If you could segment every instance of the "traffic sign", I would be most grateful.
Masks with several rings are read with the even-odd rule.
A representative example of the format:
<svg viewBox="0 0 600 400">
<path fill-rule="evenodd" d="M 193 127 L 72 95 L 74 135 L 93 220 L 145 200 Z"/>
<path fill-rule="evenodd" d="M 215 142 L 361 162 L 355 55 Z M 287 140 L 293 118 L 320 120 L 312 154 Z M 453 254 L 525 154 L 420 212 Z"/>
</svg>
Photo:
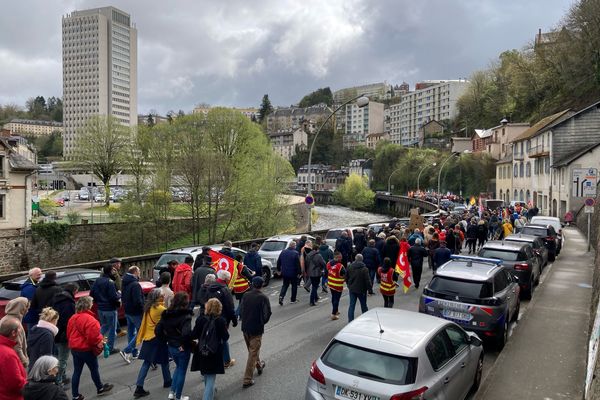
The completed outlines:
<svg viewBox="0 0 600 400">
<path fill-rule="evenodd" d="M 597 186 L 598 172 L 596 168 L 577 168 L 572 170 L 572 197 L 597 197 L 597 192 L 596 190 Z"/>
<path fill-rule="evenodd" d="M 585 203 L 585 206 L 593 207 L 595 204 L 595 199 L 593 198 L 587 198 L 584 203 Z"/>
<path fill-rule="evenodd" d="M 594 207 L 592 206 L 587 206 L 586 204 L 584 212 L 588 214 L 593 214 L 594 212 Z"/>
<path fill-rule="evenodd" d="M 314 197 L 310 194 L 305 197 L 305 203 L 310 206 L 314 204 Z"/>
</svg>

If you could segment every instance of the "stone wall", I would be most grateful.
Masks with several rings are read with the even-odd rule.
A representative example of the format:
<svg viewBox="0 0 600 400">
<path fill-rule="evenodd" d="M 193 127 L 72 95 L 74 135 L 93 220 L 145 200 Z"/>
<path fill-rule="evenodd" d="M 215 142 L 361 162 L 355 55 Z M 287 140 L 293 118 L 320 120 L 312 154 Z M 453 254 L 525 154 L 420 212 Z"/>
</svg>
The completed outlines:
<svg viewBox="0 0 600 400">
<path fill-rule="evenodd" d="M 594 335 L 599 335 L 600 333 L 592 331 L 597 311 L 600 298 L 600 258 L 598 254 L 600 247 L 600 237 L 599 233 L 600 217 L 600 204 L 597 204 L 592 215 L 591 232 L 591 240 L 592 252 L 591 256 L 595 256 L 595 266 L 593 275 L 592 290 L 592 295 L 590 307 L 590 319 L 588 332 L 590 333 L 590 337 Z M 600 356 L 595 365 L 593 375 L 594 376 L 587 399 L 600 399 L 600 383 L 598 379 L 600 376 Z M 577 222 L 578 228 L 587 236 L 587 215 L 582 212 L 578 217 Z M 587 368 L 593 368 L 589 364 Z"/>
</svg>

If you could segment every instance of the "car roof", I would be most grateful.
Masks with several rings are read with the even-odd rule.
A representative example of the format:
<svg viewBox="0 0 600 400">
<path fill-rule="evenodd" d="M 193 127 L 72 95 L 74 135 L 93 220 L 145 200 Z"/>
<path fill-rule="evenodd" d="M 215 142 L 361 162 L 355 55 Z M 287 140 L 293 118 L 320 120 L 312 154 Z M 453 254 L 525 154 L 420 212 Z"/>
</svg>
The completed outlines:
<svg viewBox="0 0 600 400">
<path fill-rule="evenodd" d="M 361 226 L 355 226 L 351 227 L 347 227 L 333 228 L 328 230 L 331 231 L 340 231 L 351 230 L 353 231 L 357 229 L 365 229 L 365 227 Z"/>
<path fill-rule="evenodd" d="M 539 236 L 522 234 L 520 233 L 516 233 L 518 234 L 513 234 L 509 235 L 504 239 L 507 241 L 520 242 L 524 242 L 531 243 L 536 240 L 539 239 Z"/>
<path fill-rule="evenodd" d="M 101 272 L 98 270 L 93 269 L 75 268 L 77 269 L 55 270 L 57 274 L 57 279 L 58 279 L 64 276 L 75 275 L 80 273 Z M 21 283 L 25 281 L 29 275 L 25 274 L 24 275 L 5 281 L 12 283 Z M 45 274 L 41 275 L 44 276 Z"/>
<path fill-rule="evenodd" d="M 347 343 L 388 353 L 403 355 L 410 354 L 418 344 L 430 337 L 442 327 L 447 325 L 448 321 L 429 315 L 405 310 L 389 308 L 374 308 L 363 314 L 344 327 L 336 335 L 334 339 Z"/>
<path fill-rule="evenodd" d="M 196 253 L 202 252 L 202 246 L 198 245 L 198 246 L 183 247 L 181 248 L 173 249 L 162 254 L 184 254 L 197 255 Z M 217 245 L 212 245 L 206 246 L 215 251 L 220 251 L 223 247 L 222 243 Z M 235 247 L 231 247 L 232 250 L 241 251 L 246 252 L 239 248 Z"/>
<path fill-rule="evenodd" d="M 313 236 L 305 234 L 298 234 L 294 235 L 277 235 L 269 238 L 264 241 L 286 241 L 299 239 L 300 237 L 304 235 L 309 239 L 314 238 Z"/>
<path fill-rule="evenodd" d="M 483 245 L 483 249 L 496 249 L 500 250 L 519 251 L 524 247 L 528 245 L 528 243 L 512 241 L 493 240 L 487 242 Z"/>
<path fill-rule="evenodd" d="M 464 259 L 453 259 L 438 268 L 435 273 L 436 276 L 474 281 L 487 281 L 496 274 L 496 272 L 503 268 L 499 264 L 502 260 L 496 260 L 497 262 L 486 261 L 491 259 L 482 259 L 478 262 L 476 257 L 472 257 L 472 260 Z"/>
<path fill-rule="evenodd" d="M 552 224 L 538 223 L 529 223 L 524 226 L 526 227 L 530 227 L 542 229 L 546 229 L 550 227 L 551 225 Z"/>
</svg>

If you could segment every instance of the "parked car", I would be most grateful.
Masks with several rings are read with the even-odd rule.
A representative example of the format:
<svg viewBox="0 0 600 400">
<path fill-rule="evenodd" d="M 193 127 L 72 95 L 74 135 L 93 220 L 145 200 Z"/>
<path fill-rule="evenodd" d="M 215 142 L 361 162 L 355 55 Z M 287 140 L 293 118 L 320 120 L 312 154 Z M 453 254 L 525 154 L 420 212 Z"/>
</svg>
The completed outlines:
<svg viewBox="0 0 600 400">
<path fill-rule="evenodd" d="M 425 286 L 419 302 L 419 312 L 450 320 L 458 324 L 464 329 L 478 333 L 483 338 L 493 340 L 499 349 L 503 348 L 508 338 L 509 321 L 518 319 L 520 306 L 518 278 L 515 278 L 507 268 L 503 266 L 501 260 L 466 256 L 453 255 L 450 261 L 439 267 L 429 283 Z"/>
<path fill-rule="evenodd" d="M 478 253 L 478 257 L 500 259 L 505 267 L 514 275 L 518 277 L 519 282 L 521 289 L 521 296 L 526 299 L 531 299 L 536 285 L 538 284 L 541 275 L 542 265 L 537 254 L 535 253 L 531 244 L 525 242 L 505 241 L 487 241 Z"/>
<path fill-rule="evenodd" d="M 338 238 L 342 237 L 342 231 L 346 231 L 353 242 L 354 237 L 354 233 L 356 233 L 358 229 L 362 229 L 366 235 L 366 229 L 363 227 L 343 227 L 339 228 L 330 229 L 327 233 L 325 237 L 325 241 L 331 248 L 335 248 L 335 244 Z"/>
<path fill-rule="evenodd" d="M 57 270 L 57 284 L 62 286 L 73 281 L 79 285 L 79 290 L 75 299 L 88 295 L 95 280 L 100 277 L 101 271 L 90 269 L 71 269 L 67 270 Z M 0 287 L 0 318 L 5 315 L 5 307 L 8 302 L 20 295 L 21 286 L 29 277 L 25 275 L 20 277 L 3 282 Z M 143 281 L 139 281 L 145 295 L 157 286 L 152 282 Z M 119 319 L 125 319 L 123 307 L 119 308 Z M 94 305 L 94 312 L 96 306 Z"/>
<path fill-rule="evenodd" d="M 367 225 L 366 229 L 367 233 L 369 230 L 372 230 L 376 233 L 374 234 L 378 234 L 383 231 L 386 226 L 388 226 L 388 223 L 373 223 L 375 224 L 371 224 Z"/>
<path fill-rule="evenodd" d="M 272 271 L 271 269 L 272 276 L 279 276 L 276 266 L 277 266 L 277 261 L 281 252 L 288 247 L 290 242 L 293 240 L 297 242 L 300 240 L 301 234 L 296 235 L 280 235 L 271 237 L 263 242 L 258 252 L 263 260 L 268 260 L 272 265 Z M 315 240 L 314 236 L 306 235 L 308 240 Z"/>
<path fill-rule="evenodd" d="M 530 235 L 525 235 L 520 233 L 518 234 L 511 234 L 505 238 L 506 241 L 523 242 L 531 244 L 534 252 L 539 258 L 540 264 L 542 268 L 546 266 L 548 262 L 548 250 L 545 245 L 541 238 L 536 236 Z"/>
<path fill-rule="evenodd" d="M 559 254 L 562 248 L 563 242 L 562 229 L 563 225 L 558 217 L 540 216 L 535 216 L 531 218 L 531 224 L 540 225 L 551 225 L 557 233 L 558 239 L 557 246 L 558 244 L 557 251 L 557 255 Z"/>
<path fill-rule="evenodd" d="M 81 200 L 85 201 L 89 201 L 89 194 L 87 190 L 81 190 L 78 194 L 78 199 Z"/>
<path fill-rule="evenodd" d="M 62 207 L 66 206 L 65 205 L 65 200 L 62 198 L 56 198 L 55 201 L 56 205 Z"/>
<path fill-rule="evenodd" d="M 463 399 L 470 393 L 477 390 L 481 381 L 484 354 L 479 337 L 474 333 L 466 331 L 456 324 L 439 318 L 404 310 L 385 308 L 375 308 L 363 314 L 338 332 L 318 359 L 312 364 L 305 394 L 305 400 L 356 399 L 366 400 Z"/>
<path fill-rule="evenodd" d="M 183 263 L 187 255 L 191 255 L 194 259 L 202 253 L 202 246 L 194 246 L 192 247 L 187 247 L 171 250 L 165 253 L 163 253 L 153 268 L 153 279 L 155 282 L 159 279 L 160 271 L 167 267 L 167 263 L 173 259 L 178 261 L 178 263 Z M 263 258 L 262 260 L 262 267 L 263 277 L 266 286 L 269 282 L 272 276 L 272 272 L 273 267 L 271 262 Z M 246 251 L 232 246 L 232 251 L 235 257 L 239 254 L 245 256 Z M 217 252 L 222 249 L 222 245 L 213 245 L 209 248 Z"/>
<path fill-rule="evenodd" d="M 541 225 L 528 223 L 521 229 L 520 233 L 528 235 L 532 235 L 540 237 L 544 242 L 544 243 L 547 248 L 549 253 L 548 260 L 553 262 L 558 254 L 558 244 L 559 240 L 558 235 L 552 225 L 546 224 Z"/>
<path fill-rule="evenodd" d="M 98 193 L 96 194 L 95 194 L 93 198 L 94 202 L 104 202 L 105 200 L 104 194 Z"/>
</svg>

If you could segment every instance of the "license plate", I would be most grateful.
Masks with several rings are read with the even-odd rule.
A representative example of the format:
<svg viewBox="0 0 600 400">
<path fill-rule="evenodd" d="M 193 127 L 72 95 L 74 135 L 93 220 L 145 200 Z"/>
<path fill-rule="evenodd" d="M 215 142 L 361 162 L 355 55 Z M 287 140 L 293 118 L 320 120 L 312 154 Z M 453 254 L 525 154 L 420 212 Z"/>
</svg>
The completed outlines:
<svg viewBox="0 0 600 400">
<path fill-rule="evenodd" d="M 437 305 L 441 308 L 446 309 L 458 311 L 467 311 L 469 307 L 470 306 L 466 304 L 449 301 L 441 300 L 436 300 Z"/>
<path fill-rule="evenodd" d="M 469 321 L 473 319 L 473 317 L 471 314 L 459 312 L 458 311 L 446 310 L 442 310 L 442 315 L 447 318 L 464 321 Z"/>
<path fill-rule="evenodd" d="M 380 400 L 380 397 L 377 396 L 364 394 L 348 388 L 337 386 L 336 385 L 335 396 L 336 399 L 341 399 L 346 400 L 344 399 L 359 400 Z"/>
</svg>

